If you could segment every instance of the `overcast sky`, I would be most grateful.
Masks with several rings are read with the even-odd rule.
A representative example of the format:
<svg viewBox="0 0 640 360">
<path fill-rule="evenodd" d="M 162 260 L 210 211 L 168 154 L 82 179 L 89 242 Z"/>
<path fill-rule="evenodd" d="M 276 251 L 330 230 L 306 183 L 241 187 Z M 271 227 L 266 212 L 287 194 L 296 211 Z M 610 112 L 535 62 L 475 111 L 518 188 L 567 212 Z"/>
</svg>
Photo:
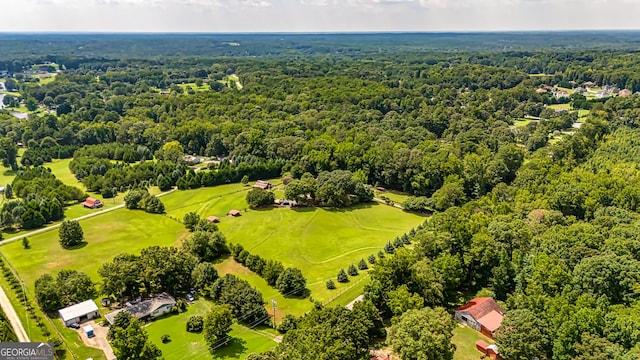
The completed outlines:
<svg viewBox="0 0 640 360">
<path fill-rule="evenodd" d="M 453 31 L 520 30 L 607 29 L 640 29 L 640 0 L 0 0 L 0 31 L 81 31 L 104 32 L 330 32 L 353 31 Z"/>
</svg>

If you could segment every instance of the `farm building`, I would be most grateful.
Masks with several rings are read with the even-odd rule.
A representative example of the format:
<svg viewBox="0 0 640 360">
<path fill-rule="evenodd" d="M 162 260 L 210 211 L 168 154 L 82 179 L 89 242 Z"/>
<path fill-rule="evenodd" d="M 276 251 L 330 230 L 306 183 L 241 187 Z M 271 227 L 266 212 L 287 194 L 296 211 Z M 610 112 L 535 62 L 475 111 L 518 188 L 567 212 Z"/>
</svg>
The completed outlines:
<svg viewBox="0 0 640 360">
<path fill-rule="evenodd" d="M 493 344 L 489 344 L 482 340 L 478 340 L 475 344 L 477 350 L 481 352 L 483 355 L 488 357 L 493 360 L 498 360 L 503 358 L 499 355 L 499 351 L 497 345 Z"/>
<path fill-rule="evenodd" d="M 233 216 L 236 217 L 241 215 L 240 211 L 236 210 L 230 210 L 228 213 L 229 216 Z"/>
<path fill-rule="evenodd" d="M 148 299 L 135 304 L 129 304 L 124 308 L 113 311 L 105 315 L 105 317 L 110 324 L 113 324 L 114 319 L 117 314 L 122 311 L 128 311 L 133 316 L 141 320 L 146 321 L 153 319 L 166 314 L 170 312 L 172 307 L 176 305 L 176 302 L 174 298 L 168 294 L 163 293 L 153 298 Z"/>
<path fill-rule="evenodd" d="M 632 93 L 631 91 L 627 89 L 624 89 L 620 91 L 618 95 L 622 97 L 627 97 L 632 95 Z"/>
<path fill-rule="evenodd" d="M 210 216 L 205 219 L 209 222 L 217 223 L 219 222 L 219 218 L 215 216 Z"/>
<path fill-rule="evenodd" d="M 82 205 L 87 208 L 99 208 L 103 206 L 103 204 L 100 200 L 90 197 L 88 197 L 83 203 L 82 201 Z"/>
<path fill-rule="evenodd" d="M 86 300 L 86 301 L 58 310 L 59 315 L 67 327 L 68 325 L 80 323 L 100 316 L 97 306 L 93 300 Z"/>
<path fill-rule="evenodd" d="M 260 188 L 264 190 L 268 190 L 272 188 L 273 187 L 271 183 L 260 180 L 257 180 L 253 187 L 258 188 Z"/>
<path fill-rule="evenodd" d="M 502 322 L 504 316 L 504 312 L 494 299 L 487 297 L 475 298 L 464 305 L 457 308 L 454 315 L 456 320 L 480 332 L 489 338 L 493 338 L 494 331 L 498 329 Z"/>
</svg>

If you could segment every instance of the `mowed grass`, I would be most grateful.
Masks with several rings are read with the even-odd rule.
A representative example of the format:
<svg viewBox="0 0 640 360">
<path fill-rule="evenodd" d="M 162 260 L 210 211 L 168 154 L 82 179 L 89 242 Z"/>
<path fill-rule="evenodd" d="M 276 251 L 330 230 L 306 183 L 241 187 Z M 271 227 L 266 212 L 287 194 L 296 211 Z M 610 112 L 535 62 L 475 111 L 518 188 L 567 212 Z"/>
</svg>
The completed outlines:
<svg viewBox="0 0 640 360">
<path fill-rule="evenodd" d="M 390 199 L 396 204 L 400 204 L 400 205 L 410 197 L 410 195 L 408 194 L 393 190 L 380 191 L 376 190 L 374 195 L 378 198 L 382 198 L 384 196 Z"/>
<path fill-rule="evenodd" d="M 233 258 L 229 258 L 215 265 L 218 272 L 221 277 L 227 274 L 232 274 L 248 282 L 255 288 L 262 293 L 263 298 L 266 302 L 265 306 L 269 314 L 273 314 L 273 309 L 271 304 L 271 300 L 277 301 L 276 322 L 278 325 L 282 318 L 288 314 L 299 316 L 305 313 L 311 309 L 313 305 L 308 298 L 286 297 L 279 293 L 277 289 L 268 285 L 266 281 L 258 275 L 234 260 Z"/>
<path fill-rule="evenodd" d="M 395 238 L 424 222 L 425 218 L 418 215 L 407 213 L 395 208 L 376 203 L 363 204 L 347 209 L 298 208 L 300 209 L 278 208 L 250 210 L 245 200 L 247 188 L 239 184 L 230 184 L 216 187 L 185 191 L 177 191 L 162 198 L 170 216 L 180 219 L 188 212 L 193 211 L 204 217 L 214 215 L 221 219 L 219 227 L 229 242 L 242 244 L 250 253 L 259 255 L 266 259 L 280 260 L 286 267 L 295 267 L 301 269 L 307 280 L 307 286 L 315 300 L 327 301 L 351 284 L 337 284 L 337 290 L 327 290 L 325 284 L 328 279 L 335 279 L 339 270 L 366 258 L 371 254 L 375 254 L 382 249 L 387 241 Z M 225 216 L 232 208 L 242 211 L 242 216 L 235 218 Z"/>
<path fill-rule="evenodd" d="M 475 348 L 475 341 L 482 340 L 490 344 L 495 342 L 469 327 L 459 324 L 454 328 L 452 341 L 456 346 L 456 350 L 454 354 L 454 360 L 475 360 L 480 359 L 481 353 Z"/>
<path fill-rule="evenodd" d="M 251 329 L 235 323 L 229 335 L 230 343 L 217 349 L 212 355 L 208 349 L 202 333 L 190 333 L 186 331 L 186 324 L 189 318 L 194 315 L 205 316 L 212 305 L 208 300 L 200 299 L 188 306 L 187 311 L 181 314 L 168 316 L 154 321 L 145 327 L 151 341 L 161 349 L 164 359 L 243 359 L 250 354 L 263 352 L 270 349 L 276 345 L 271 332 L 257 329 Z M 165 334 L 169 335 L 172 341 L 164 345 L 160 338 Z"/>
<path fill-rule="evenodd" d="M 72 159 L 53 159 L 51 163 L 46 163 L 42 166 L 49 168 L 56 177 L 66 185 L 75 186 L 83 190 L 86 190 L 85 186 L 78 180 L 76 178 L 69 168 L 69 165 Z"/>
<path fill-rule="evenodd" d="M 95 282 L 100 280 L 97 271 L 102 264 L 111 260 L 120 253 L 131 253 L 138 254 L 141 249 L 154 245 L 167 246 L 173 245 L 178 246 L 187 233 L 182 225 L 166 216 L 149 214 L 142 211 L 135 211 L 124 209 L 119 209 L 105 214 L 80 221 L 84 233 L 85 243 L 75 249 L 64 249 L 59 245 L 58 230 L 55 230 L 29 237 L 31 248 L 27 250 L 23 249 L 21 241 L 14 242 L 4 245 L 0 249 L 11 263 L 17 270 L 20 276 L 30 288 L 33 288 L 36 278 L 45 273 L 54 273 L 64 268 L 77 270 L 87 273 Z"/>
</svg>

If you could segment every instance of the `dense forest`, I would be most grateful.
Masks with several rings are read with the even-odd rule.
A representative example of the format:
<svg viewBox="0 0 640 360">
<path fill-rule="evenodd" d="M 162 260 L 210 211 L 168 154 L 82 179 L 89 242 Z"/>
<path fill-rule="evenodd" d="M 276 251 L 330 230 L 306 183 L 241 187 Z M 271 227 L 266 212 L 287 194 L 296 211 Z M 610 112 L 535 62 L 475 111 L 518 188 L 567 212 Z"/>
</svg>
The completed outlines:
<svg viewBox="0 0 640 360">
<path fill-rule="evenodd" d="M 594 358 L 633 359 L 640 356 L 639 294 L 640 266 L 640 64 L 635 33 L 592 33 L 588 40 L 580 33 L 501 35 L 509 47 L 491 48 L 495 34 L 385 35 L 286 36 L 281 45 L 275 45 L 280 35 L 195 35 L 176 53 L 174 37 L 130 36 L 106 53 L 103 46 L 119 39 L 96 35 L 46 35 L 28 55 L 10 44 L 35 40 L 25 35 L 4 35 L 0 45 L 12 48 L 0 60 L 0 70 L 13 80 L 21 96 L 6 94 L 5 102 L 33 103 L 42 111 L 23 120 L 0 110 L 0 152 L 4 165 L 18 170 L 10 189 L 18 199 L 4 203 L 0 217 L 3 227 L 35 228 L 62 218 L 65 205 L 83 200 L 84 192 L 59 181 L 45 168 L 52 159 L 71 158 L 70 169 L 88 190 L 110 198 L 120 192 L 157 186 L 162 190 L 184 189 L 285 176 L 287 197 L 318 206 L 343 207 L 373 199 L 372 186 L 401 191 L 411 196 L 402 204 L 405 210 L 433 214 L 425 223 L 368 260 L 372 281 L 365 289 L 365 301 L 352 310 L 318 307 L 301 318 L 291 319 L 282 343 L 272 351 L 251 359 L 303 359 L 309 352 L 323 359 L 363 359 L 374 340 L 388 335 L 388 343 L 405 359 L 451 359 L 451 311 L 474 296 L 493 296 L 507 312 L 495 338 L 505 359 L 590 359 Z M 54 81 L 43 84 L 27 69 L 47 61 L 60 67 Z M 229 276 L 218 282 L 218 299 L 222 289 L 245 286 Z M 120 255 L 112 265 L 143 261 L 146 252 L 139 257 Z M 193 161 L 207 160 L 196 172 Z M 55 41 L 61 42 L 52 52 L 46 45 Z M 17 144 L 27 148 L 17 159 Z M 198 52 L 204 43 L 219 44 Z"/>
</svg>

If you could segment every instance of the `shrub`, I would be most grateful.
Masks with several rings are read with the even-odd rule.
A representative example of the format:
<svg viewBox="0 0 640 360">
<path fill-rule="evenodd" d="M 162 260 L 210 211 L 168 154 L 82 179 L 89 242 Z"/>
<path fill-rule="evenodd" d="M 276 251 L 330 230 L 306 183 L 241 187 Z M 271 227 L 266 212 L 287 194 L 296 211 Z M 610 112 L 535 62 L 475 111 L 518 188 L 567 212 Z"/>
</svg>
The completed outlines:
<svg viewBox="0 0 640 360">
<path fill-rule="evenodd" d="M 338 272 L 337 277 L 337 281 L 341 283 L 349 282 L 348 281 L 348 277 L 344 269 L 342 269 Z"/>
<path fill-rule="evenodd" d="M 373 265 L 374 264 L 376 263 L 376 259 L 375 255 L 371 254 L 368 258 L 368 262 Z"/>
<path fill-rule="evenodd" d="M 357 276 L 358 274 L 358 272 L 354 264 L 351 264 L 348 269 L 348 274 L 351 276 Z"/>
<path fill-rule="evenodd" d="M 358 264 L 358 269 L 360 270 L 364 270 L 368 269 L 368 267 L 366 261 L 363 259 L 362 258 Z"/>
<path fill-rule="evenodd" d="M 165 344 L 171 342 L 171 339 L 169 335 L 167 334 L 165 334 L 161 336 L 161 340 L 163 344 Z"/>
<path fill-rule="evenodd" d="M 393 254 L 395 251 L 395 249 L 391 242 L 387 242 L 387 243 L 384 248 L 384 249 L 387 254 Z"/>
<path fill-rule="evenodd" d="M 277 328 L 277 330 L 281 333 L 286 333 L 291 330 L 295 330 L 297 328 L 298 320 L 294 315 L 288 314 L 283 318 L 282 322 Z"/>
<path fill-rule="evenodd" d="M 332 290 L 336 288 L 335 283 L 331 279 L 326 282 L 326 288 L 330 290 Z"/>
<path fill-rule="evenodd" d="M 199 315 L 195 315 L 190 317 L 186 325 L 186 329 L 188 332 L 197 333 L 201 332 L 203 330 L 204 318 Z"/>
</svg>

